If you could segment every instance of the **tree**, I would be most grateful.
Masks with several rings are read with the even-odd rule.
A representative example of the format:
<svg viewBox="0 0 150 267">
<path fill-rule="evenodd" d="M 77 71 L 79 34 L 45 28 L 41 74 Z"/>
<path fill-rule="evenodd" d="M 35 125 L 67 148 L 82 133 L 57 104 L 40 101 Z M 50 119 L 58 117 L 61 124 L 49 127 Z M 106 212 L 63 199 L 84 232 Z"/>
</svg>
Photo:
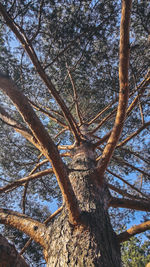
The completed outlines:
<svg viewBox="0 0 150 267">
<path fill-rule="evenodd" d="M 26 234 L 32 239 L 42 246 L 48 266 L 121 266 L 120 243 L 128 240 L 132 236 L 150 229 L 150 221 L 144 222 L 126 231 L 116 235 L 110 222 L 108 208 L 124 208 L 150 212 L 149 197 L 145 189 L 149 181 L 146 130 L 149 126 L 147 93 L 150 77 L 147 67 L 148 59 L 147 49 L 142 57 L 139 51 L 148 45 L 146 40 L 148 31 L 148 16 L 145 2 L 141 4 L 133 1 L 133 20 L 131 20 L 131 29 L 133 44 L 129 44 L 129 36 L 131 5 L 131 0 L 123 0 L 120 28 L 119 63 L 119 80 L 117 75 L 118 69 L 118 35 L 120 3 L 109 1 L 94 2 L 88 1 L 42 1 L 38 2 L 32 1 L 5 1 L 0 6 L 0 11 L 3 25 L 2 36 L 7 43 L 4 52 L 7 58 L 8 49 L 12 57 L 8 64 L 2 64 L 2 71 L 0 75 L 0 86 L 3 101 L 0 111 L 0 117 L 3 123 L 2 136 L 3 148 L 1 148 L 2 157 L 2 185 L 0 191 L 3 195 L 4 208 L 0 209 L 0 223 L 16 228 Z M 63 200 L 62 205 L 57 211 L 44 221 L 46 212 L 40 222 L 33 214 L 33 201 L 27 199 L 27 193 L 37 202 L 34 192 L 40 194 L 40 198 L 48 199 L 49 194 Z M 24 187 L 22 203 L 23 213 L 8 209 L 11 198 L 7 203 L 7 193 L 15 189 L 19 199 L 20 187 Z M 128 182 L 128 174 L 134 171 L 140 173 L 141 182 L 140 189 L 136 184 Z M 17 41 L 10 48 L 9 43 L 15 35 Z M 131 142 L 133 138 L 137 138 L 138 145 Z M 127 175 L 126 179 L 121 176 L 121 171 Z M 114 182 L 113 176 L 117 177 L 120 182 Z M 14 61 L 14 69 L 8 65 Z M 17 173 L 25 177 L 16 178 Z M 130 73 L 129 70 L 129 50 L 130 54 Z M 140 66 L 136 63 L 140 57 Z M 142 153 L 135 149 L 136 145 Z M 124 188 L 124 184 L 128 186 L 128 190 Z M 142 161 L 142 168 L 138 167 Z M 36 164 L 31 171 L 30 167 Z M 119 199 L 118 194 L 124 197 Z M 36 186 L 32 181 L 37 181 Z M 9 157 L 8 148 L 11 153 Z"/>
</svg>

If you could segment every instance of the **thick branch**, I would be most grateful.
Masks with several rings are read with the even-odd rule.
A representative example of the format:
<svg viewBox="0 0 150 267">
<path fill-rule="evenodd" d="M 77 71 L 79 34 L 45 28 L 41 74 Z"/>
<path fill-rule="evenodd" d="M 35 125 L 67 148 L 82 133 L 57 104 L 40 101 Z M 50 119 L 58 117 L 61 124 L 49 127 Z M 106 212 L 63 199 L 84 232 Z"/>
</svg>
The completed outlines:
<svg viewBox="0 0 150 267">
<path fill-rule="evenodd" d="M 139 234 L 148 230 L 150 230 L 150 221 L 147 221 L 138 225 L 136 225 L 127 230 L 128 231 L 123 232 L 117 236 L 117 238 L 119 242 L 120 243 L 124 242 L 128 240 L 133 236 L 137 234 Z"/>
<path fill-rule="evenodd" d="M 23 95 L 21 91 L 17 88 L 12 80 L 7 78 L 0 74 L 0 88 L 12 101 L 25 121 L 40 145 L 40 149 L 43 154 L 51 163 L 58 182 L 60 188 L 63 196 L 65 200 L 69 213 L 70 219 L 72 223 L 76 223 L 79 216 L 79 210 L 76 198 L 73 191 L 71 184 L 69 180 L 67 171 L 62 160 L 57 148 L 50 137 L 48 133 L 41 122 L 32 108 L 26 96 Z"/>
<path fill-rule="evenodd" d="M 48 89 L 55 99 L 61 108 L 64 115 L 69 124 L 70 128 L 72 131 L 77 142 L 80 142 L 80 132 L 78 127 L 73 117 L 62 98 L 61 98 L 59 94 L 52 83 L 50 79 L 46 74 L 38 59 L 38 58 L 32 46 L 30 41 L 27 38 L 23 31 L 23 29 L 20 30 L 20 28 L 12 19 L 6 11 L 3 5 L 0 2 L 0 12 L 4 19 L 7 25 L 12 31 L 20 42 L 27 53 L 39 75 L 46 85 Z"/>
<path fill-rule="evenodd" d="M 102 178 L 105 171 L 110 160 L 117 143 L 123 128 L 124 122 L 126 115 L 126 111 L 128 100 L 129 89 L 128 88 L 128 78 L 129 56 L 129 30 L 130 22 L 131 4 L 132 0 L 123 0 L 122 3 L 122 13 L 121 17 L 120 34 L 120 49 L 119 70 L 119 80 L 120 86 L 119 97 L 119 101 L 115 122 L 110 137 L 104 150 L 100 161 L 99 164 L 98 168 L 100 175 Z"/>
<path fill-rule="evenodd" d="M 46 246 L 46 241 L 44 237 L 46 230 L 46 229 L 45 225 L 39 222 L 34 220 L 23 214 L 18 213 L 10 210 L 4 209 L 0 209 L 0 223 L 7 225 L 8 225 L 17 229 L 30 236 L 34 241 L 38 243 L 43 247 L 45 248 Z"/>
<path fill-rule="evenodd" d="M 49 174 L 54 172 L 53 171 L 52 169 L 46 169 L 48 170 L 41 171 L 36 173 L 20 179 L 13 182 L 12 183 L 0 188 L 0 193 L 3 193 L 10 189 L 11 189 L 21 186 L 25 183 L 36 179 Z"/>
<path fill-rule="evenodd" d="M 146 211 L 150 212 L 150 202 L 143 201 L 124 199 L 126 198 L 118 198 L 112 197 L 112 199 L 110 201 L 109 206 L 115 208 L 123 208 L 137 210 L 142 211 Z"/>
</svg>

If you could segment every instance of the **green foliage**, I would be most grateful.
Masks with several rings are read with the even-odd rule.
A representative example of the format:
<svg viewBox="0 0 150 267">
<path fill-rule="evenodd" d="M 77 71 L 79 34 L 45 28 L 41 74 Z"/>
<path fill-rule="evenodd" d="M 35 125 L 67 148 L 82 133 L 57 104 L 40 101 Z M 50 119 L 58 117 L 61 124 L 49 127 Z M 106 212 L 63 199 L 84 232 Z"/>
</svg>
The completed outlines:
<svg viewBox="0 0 150 267">
<path fill-rule="evenodd" d="M 148 262 L 150 262 L 150 241 L 146 240 L 143 242 L 141 238 L 133 237 L 128 241 L 124 242 L 121 246 L 122 257 L 123 265 L 125 267 L 145 267 Z"/>
</svg>

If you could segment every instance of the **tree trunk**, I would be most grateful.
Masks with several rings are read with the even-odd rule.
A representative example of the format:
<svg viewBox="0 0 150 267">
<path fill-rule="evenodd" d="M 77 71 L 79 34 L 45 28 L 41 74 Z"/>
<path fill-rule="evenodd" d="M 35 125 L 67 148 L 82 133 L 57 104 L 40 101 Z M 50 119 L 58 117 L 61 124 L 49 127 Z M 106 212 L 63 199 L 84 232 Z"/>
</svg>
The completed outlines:
<svg viewBox="0 0 150 267">
<path fill-rule="evenodd" d="M 121 264 L 120 248 L 116 238 L 116 235 L 112 228 L 107 210 L 110 197 L 110 194 L 104 181 L 102 178 L 102 184 L 98 183 L 98 175 L 94 153 L 91 146 L 86 143 L 74 151 L 73 161 L 69 167 L 69 177 L 81 211 L 81 224 L 74 226 L 69 223 L 67 211 L 65 204 L 60 216 L 52 222 L 49 227 L 49 236 L 47 238 L 49 245 L 45 255 L 49 267 L 60 266 L 68 266 L 72 267 L 77 266 L 92 266 L 111 267 L 109 266 L 120 267 Z"/>
</svg>

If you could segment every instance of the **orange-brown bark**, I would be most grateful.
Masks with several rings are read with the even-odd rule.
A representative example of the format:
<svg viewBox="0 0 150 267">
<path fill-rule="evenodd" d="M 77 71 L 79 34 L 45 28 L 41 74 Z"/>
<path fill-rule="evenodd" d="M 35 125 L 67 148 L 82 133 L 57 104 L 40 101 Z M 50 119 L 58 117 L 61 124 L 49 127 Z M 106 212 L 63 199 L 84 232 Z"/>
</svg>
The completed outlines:
<svg viewBox="0 0 150 267">
<path fill-rule="evenodd" d="M 129 56 L 129 30 L 130 22 L 131 4 L 132 0 L 123 0 L 122 3 L 122 13 L 121 17 L 120 34 L 120 48 L 119 69 L 119 80 L 120 86 L 119 97 L 119 101 L 115 122 L 109 139 L 101 157 L 98 168 L 100 176 L 102 177 L 105 171 L 110 160 L 117 143 L 123 128 L 124 122 L 126 115 L 126 109 L 127 107 L 129 90 L 128 85 L 128 78 Z"/>
<path fill-rule="evenodd" d="M 2 76 L 0 78 L 0 89 L 9 97 L 16 107 L 26 123 L 32 132 L 32 133 L 38 142 L 40 146 L 40 150 L 51 163 L 53 170 L 55 174 L 60 188 L 65 201 L 68 208 L 70 220 L 75 224 L 79 218 L 80 214 L 76 198 L 72 188 L 69 180 L 67 171 L 62 160 L 58 150 L 41 122 L 32 108 L 29 102 L 27 97 L 22 94 L 22 93 L 16 86 L 12 80 Z"/>
<path fill-rule="evenodd" d="M 138 225 L 136 225 L 132 227 L 126 231 L 121 233 L 117 236 L 119 243 L 121 243 L 128 240 L 133 236 L 140 233 L 147 231 L 145 230 L 150 230 L 150 221 L 147 221 Z"/>
<path fill-rule="evenodd" d="M 46 229 L 45 225 L 39 222 L 34 220 L 23 214 L 9 210 L 5 209 L 0 209 L 0 223 L 13 227 L 25 233 L 31 237 L 34 241 L 38 243 L 44 248 L 46 247 L 46 241 L 44 237 L 45 233 L 46 233 Z"/>
</svg>

